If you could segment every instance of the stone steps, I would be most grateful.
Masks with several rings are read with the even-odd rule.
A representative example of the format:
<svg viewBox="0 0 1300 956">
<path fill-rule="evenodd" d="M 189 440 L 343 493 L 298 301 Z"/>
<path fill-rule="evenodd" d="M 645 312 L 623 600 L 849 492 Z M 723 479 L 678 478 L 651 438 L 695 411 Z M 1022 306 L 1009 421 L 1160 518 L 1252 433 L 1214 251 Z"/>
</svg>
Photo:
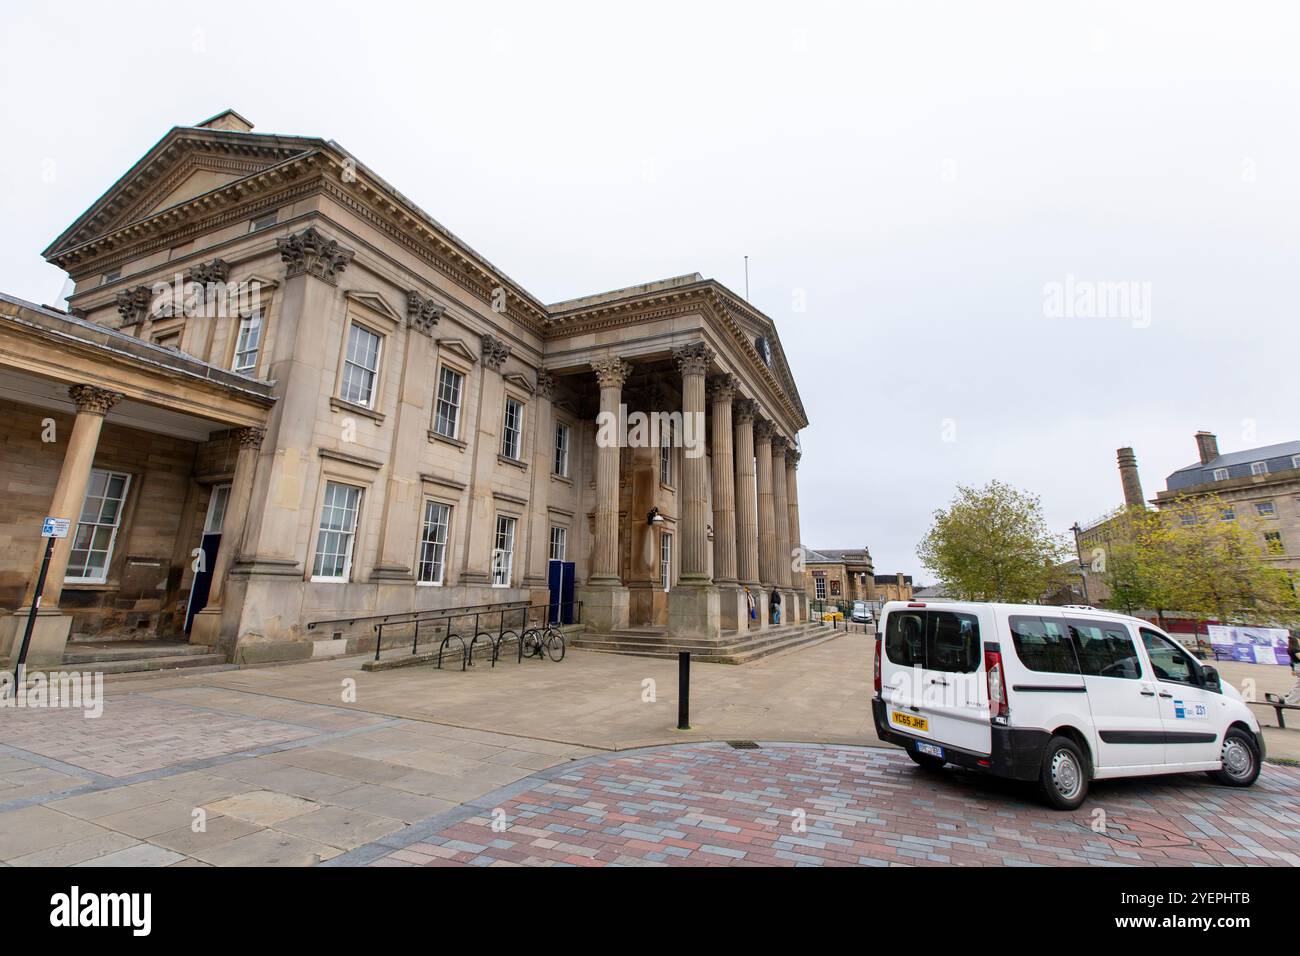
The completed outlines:
<svg viewBox="0 0 1300 956">
<path fill-rule="evenodd" d="M 168 642 L 156 642 L 148 643 L 139 642 L 126 646 L 118 646 L 111 644 L 81 644 L 69 643 L 62 658 L 65 664 L 79 664 L 102 663 L 161 658 L 173 658 L 211 655 L 211 649 L 203 645 Z"/>
<path fill-rule="evenodd" d="M 812 645 L 844 635 L 844 631 L 831 629 L 815 623 L 780 626 L 746 633 L 724 632 L 722 639 L 716 642 L 693 639 L 673 639 L 665 631 L 629 629 L 609 634 L 586 634 L 572 638 L 569 642 L 573 647 L 596 652 L 660 658 L 675 658 L 680 651 L 690 651 L 693 660 L 712 663 L 740 664 L 782 652 Z"/>
<path fill-rule="evenodd" d="M 236 665 L 229 665 L 224 654 L 210 654 L 189 654 L 170 656 L 157 656 L 129 659 L 74 663 L 64 662 L 60 668 L 78 668 L 108 675 L 164 671 L 169 670 L 206 668 L 220 666 L 234 667 Z"/>
</svg>

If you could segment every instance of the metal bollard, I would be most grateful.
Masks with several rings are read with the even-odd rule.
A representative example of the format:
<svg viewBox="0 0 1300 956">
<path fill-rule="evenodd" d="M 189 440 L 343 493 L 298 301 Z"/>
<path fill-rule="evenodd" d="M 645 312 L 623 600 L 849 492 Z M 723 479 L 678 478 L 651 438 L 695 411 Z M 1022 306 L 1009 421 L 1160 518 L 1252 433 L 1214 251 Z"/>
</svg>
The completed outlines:
<svg viewBox="0 0 1300 956">
<path fill-rule="evenodd" d="M 679 671 L 679 709 L 677 730 L 690 730 L 689 717 L 690 661 L 690 651 L 682 651 L 678 653 Z"/>
</svg>

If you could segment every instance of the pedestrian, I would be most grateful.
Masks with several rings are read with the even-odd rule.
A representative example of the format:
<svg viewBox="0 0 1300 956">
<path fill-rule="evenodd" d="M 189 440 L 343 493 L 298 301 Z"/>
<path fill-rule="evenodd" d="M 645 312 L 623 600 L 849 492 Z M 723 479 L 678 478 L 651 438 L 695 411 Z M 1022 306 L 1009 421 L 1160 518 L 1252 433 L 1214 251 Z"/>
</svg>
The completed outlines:
<svg viewBox="0 0 1300 956">
<path fill-rule="evenodd" d="M 774 624 L 779 624 L 781 619 L 781 596 L 778 590 L 774 588 L 770 599 L 772 622 Z"/>
<path fill-rule="evenodd" d="M 1300 638 L 1295 631 L 1290 631 L 1288 639 L 1288 655 L 1293 675 L 1296 679 L 1291 689 L 1283 699 L 1285 703 L 1295 706 L 1300 706 Z"/>
</svg>

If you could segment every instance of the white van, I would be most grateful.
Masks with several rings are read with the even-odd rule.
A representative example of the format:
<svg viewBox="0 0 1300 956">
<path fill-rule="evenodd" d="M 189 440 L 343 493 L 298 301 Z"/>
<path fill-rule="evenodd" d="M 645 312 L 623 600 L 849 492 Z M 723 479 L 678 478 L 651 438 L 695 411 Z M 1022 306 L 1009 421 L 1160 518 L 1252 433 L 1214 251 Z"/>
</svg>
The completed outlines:
<svg viewBox="0 0 1300 956">
<path fill-rule="evenodd" d="M 1105 611 L 1044 606 L 951 602 L 888 602 L 882 610 L 876 638 L 874 720 L 880 738 L 899 745 L 923 768 L 938 769 L 948 763 L 1017 780 L 1038 781 L 1048 802 L 1060 810 L 1076 809 L 1085 799 L 1090 779 L 1200 771 L 1229 786 L 1248 787 L 1257 779 L 1266 750 L 1259 724 L 1236 689 L 1221 681 L 1216 669 L 1201 664 L 1159 628 L 1139 619 Z"/>
</svg>

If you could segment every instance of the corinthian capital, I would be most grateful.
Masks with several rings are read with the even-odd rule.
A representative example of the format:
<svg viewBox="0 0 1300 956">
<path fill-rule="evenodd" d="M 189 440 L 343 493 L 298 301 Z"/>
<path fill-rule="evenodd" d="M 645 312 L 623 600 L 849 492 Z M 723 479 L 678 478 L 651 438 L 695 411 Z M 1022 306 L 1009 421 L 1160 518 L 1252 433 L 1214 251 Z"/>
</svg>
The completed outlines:
<svg viewBox="0 0 1300 956">
<path fill-rule="evenodd" d="M 736 380 L 734 376 L 728 373 L 724 373 L 709 378 L 707 385 L 709 394 L 715 403 L 730 403 L 734 401 L 736 390 Z"/>
<path fill-rule="evenodd" d="M 482 360 L 485 367 L 499 371 L 511 352 L 510 348 L 503 342 L 488 332 L 482 335 Z"/>
<path fill-rule="evenodd" d="M 265 429 L 258 427 L 246 427 L 236 431 L 236 436 L 241 446 L 257 450 L 260 448 L 265 436 Z"/>
<path fill-rule="evenodd" d="M 733 422 L 738 425 L 751 424 L 755 421 L 757 414 L 757 404 L 753 399 L 741 397 L 733 400 Z"/>
<path fill-rule="evenodd" d="M 549 400 L 553 397 L 555 379 L 553 374 L 549 371 L 543 368 L 537 371 L 535 393 L 541 398 Z"/>
<path fill-rule="evenodd" d="M 590 365 L 596 374 L 600 388 L 612 387 L 621 389 L 625 383 L 633 368 L 631 364 L 617 357 L 593 360 Z"/>
<path fill-rule="evenodd" d="M 754 426 L 754 437 L 756 443 L 770 443 L 776 433 L 775 426 L 771 421 L 761 418 L 755 417 Z"/>
<path fill-rule="evenodd" d="M 408 292 L 407 301 L 407 321 L 409 326 L 426 335 L 431 335 L 446 308 L 431 299 L 413 290 Z"/>
<path fill-rule="evenodd" d="M 104 416 L 123 398 L 121 394 L 89 385 L 79 384 L 69 387 L 69 394 L 79 413 L 92 414 Z"/>
<path fill-rule="evenodd" d="M 145 318 L 149 311 L 152 300 L 152 293 L 150 287 L 145 285 L 140 285 L 119 292 L 116 297 L 116 305 L 124 326 L 139 323 Z"/>
<path fill-rule="evenodd" d="M 286 276 L 290 278 L 302 274 L 310 274 L 331 284 L 336 284 L 338 275 L 342 273 L 356 254 L 320 232 L 313 226 L 309 226 L 301 232 L 275 239 L 286 267 Z"/>
<path fill-rule="evenodd" d="M 710 364 L 715 356 L 715 352 L 702 342 L 696 342 L 682 347 L 673 351 L 673 356 L 683 376 L 695 374 L 703 375 L 707 373 Z"/>
</svg>

